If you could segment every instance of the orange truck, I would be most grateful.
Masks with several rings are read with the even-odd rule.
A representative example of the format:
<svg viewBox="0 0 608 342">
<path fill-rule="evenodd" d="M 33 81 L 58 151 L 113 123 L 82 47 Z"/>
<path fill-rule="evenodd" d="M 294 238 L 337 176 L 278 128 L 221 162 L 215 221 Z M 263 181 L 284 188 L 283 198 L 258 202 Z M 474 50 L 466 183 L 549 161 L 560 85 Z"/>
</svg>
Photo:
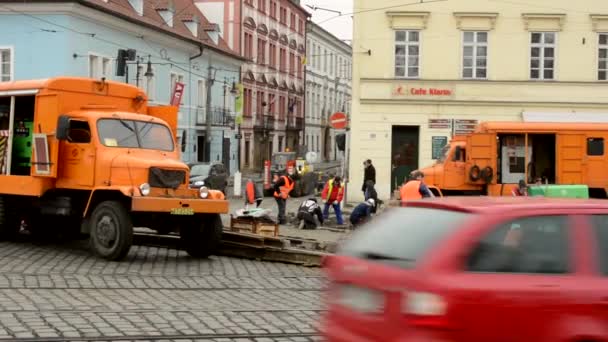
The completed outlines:
<svg viewBox="0 0 608 342">
<path fill-rule="evenodd" d="M 582 123 L 499 122 L 485 122 L 478 125 L 473 133 L 465 136 L 456 136 L 445 146 L 441 158 L 433 165 L 421 170 L 425 175 L 425 182 L 438 188 L 444 196 L 455 195 L 477 195 L 510 196 L 513 188 L 523 179 L 529 184 L 540 180 L 546 184 L 584 184 L 588 186 L 590 197 L 606 198 L 608 189 L 608 152 L 605 145 L 608 140 L 608 124 Z"/>
<path fill-rule="evenodd" d="M 179 232 L 185 248 L 192 257 L 206 257 L 213 253 L 220 242 L 223 227 L 220 214 L 228 212 L 229 206 L 224 194 L 204 187 L 195 190 L 188 187 L 189 170 L 186 164 L 180 161 L 180 151 L 176 142 L 177 120 L 177 106 L 148 106 L 147 96 L 142 90 L 130 85 L 93 79 L 60 77 L 50 79 L 0 83 L 0 236 L 7 239 L 13 236 L 25 225 L 31 233 L 44 235 L 51 231 L 63 230 L 71 233 L 88 235 L 91 247 L 97 255 L 110 260 L 120 260 L 128 254 L 133 241 L 133 227 L 148 227 L 159 232 Z"/>
</svg>

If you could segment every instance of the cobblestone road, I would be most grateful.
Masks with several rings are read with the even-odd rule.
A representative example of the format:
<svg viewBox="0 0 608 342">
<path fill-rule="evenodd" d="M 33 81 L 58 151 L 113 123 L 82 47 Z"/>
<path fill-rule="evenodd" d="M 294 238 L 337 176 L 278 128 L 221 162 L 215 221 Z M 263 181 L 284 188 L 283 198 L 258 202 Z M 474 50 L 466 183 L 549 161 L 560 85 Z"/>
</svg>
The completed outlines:
<svg viewBox="0 0 608 342">
<path fill-rule="evenodd" d="M 222 341 L 317 341 L 315 325 L 321 311 L 320 293 L 325 283 L 319 269 L 214 256 L 208 260 L 191 259 L 185 252 L 166 248 L 134 246 L 124 262 L 108 262 L 93 256 L 87 248 L 86 242 L 73 242 L 61 244 L 40 244 L 26 239 L 20 242 L 0 243 L 0 340 L 45 341 L 137 340 Z"/>
</svg>

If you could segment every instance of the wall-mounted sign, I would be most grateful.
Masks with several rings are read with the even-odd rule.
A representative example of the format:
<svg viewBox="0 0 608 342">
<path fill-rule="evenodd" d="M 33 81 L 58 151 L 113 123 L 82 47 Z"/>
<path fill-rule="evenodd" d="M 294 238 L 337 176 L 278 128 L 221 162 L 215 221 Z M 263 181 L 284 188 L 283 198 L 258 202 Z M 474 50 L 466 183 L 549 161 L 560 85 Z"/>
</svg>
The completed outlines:
<svg viewBox="0 0 608 342">
<path fill-rule="evenodd" d="M 443 148 L 447 145 L 448 139 L 446 136 L 432 136 L 432 159 L 435 160 L 441 158 L 443 153 Z"/>
<path fill-rule="evenodd" d="M 478 120 L 469 120 L 455 119 L 453 125 L 454 125 L 454 129 L 453 131 L 454 135 L 464 135 L 472 133 L 475 129 L 478 123 Z"/>
<path fill-rule="evenodd" d="M 428 123 L 430 129 L 451 129 L 452 125 L 452 120 L 450 119 L 430 119 L 429 118 Z"/>
<path fill-rule="evenodd" d="M 394 87 L 393 92 L 392 92 L 394 96 L 440 96 L 438 97 L 445 96 L 453 96 L 453 90 L 448 88 L 426 87 L 409 87 L 405 85 L 398 85 Z"/>
</svg>

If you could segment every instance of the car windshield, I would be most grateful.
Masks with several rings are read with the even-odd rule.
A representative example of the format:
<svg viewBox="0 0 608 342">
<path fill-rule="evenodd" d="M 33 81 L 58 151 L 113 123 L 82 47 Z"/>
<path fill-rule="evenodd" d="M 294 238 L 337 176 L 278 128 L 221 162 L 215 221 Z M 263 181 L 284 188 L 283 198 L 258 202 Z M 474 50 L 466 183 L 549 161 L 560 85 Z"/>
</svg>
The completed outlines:
<svg viewBox="0 0 608 342">
<path fill-rule="evenodd" d="M 190 176 L 190 177 L 203 176 L 207 176 L 212 165 L 208 164 L 196 164 L 191 167 Z"/>
<path fill-rule="evenodd" d="M 443 163 L 446 159 L 449 153 L 450 149 L 450 145 L 448 144 L 444 146 L 441 151 L 440 156 L 437 160 L 437 163 Z"/>
<path fill-rule="evenodd" d="M 412 268 L 417 260 L 425 253 L 448 235 L 456 230 L 466 220 L 470 218 L 473 214 L 456 211 L 418 207 L 407 207 L 390 209 L 370 223 L 359 230 L 340 248 L 340 254 L 391 264 L 404 268 Z"/>
<path fill-rule="evenodd" d="M 112 147 L 137 148 L 170 151 L 174 151 L 174 145 L 170 130 L 167 126 L 160 124 L 151 122 L 117 119 L 102 119 L 96 122 L 100 140 L 105 146 Z"/>
</svg>

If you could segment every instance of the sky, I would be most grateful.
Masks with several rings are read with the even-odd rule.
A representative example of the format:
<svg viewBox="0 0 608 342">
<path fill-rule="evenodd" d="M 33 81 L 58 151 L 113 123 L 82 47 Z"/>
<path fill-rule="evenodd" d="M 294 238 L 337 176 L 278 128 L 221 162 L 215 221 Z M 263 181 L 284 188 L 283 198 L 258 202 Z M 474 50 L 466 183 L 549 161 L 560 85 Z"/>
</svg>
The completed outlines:
<svg viewBox="0 0 608 342">
<path fill-rule="evenodd" d="M 316 23 L 325 22 L 320 24 L 322 27 L 336 36 L 341 39 L 347 39 L 346 42 L 350 44 L 350 39 L 352 39 L 352 19 L 350 13 L 353 13 L 353 0 L 301 0 L 301 4 L 308 12 L 312 14 L 312 20 Z M 340 12 L 345 16 L 338 17 L 338 13 L 322 10 L 325 9 Z M 324 9 L 322 9 L 313 10 L 309 7 L 307 5 Z M 337 17 L 338 18 L 330 19 L 333 17 Z"/>
</svg>

